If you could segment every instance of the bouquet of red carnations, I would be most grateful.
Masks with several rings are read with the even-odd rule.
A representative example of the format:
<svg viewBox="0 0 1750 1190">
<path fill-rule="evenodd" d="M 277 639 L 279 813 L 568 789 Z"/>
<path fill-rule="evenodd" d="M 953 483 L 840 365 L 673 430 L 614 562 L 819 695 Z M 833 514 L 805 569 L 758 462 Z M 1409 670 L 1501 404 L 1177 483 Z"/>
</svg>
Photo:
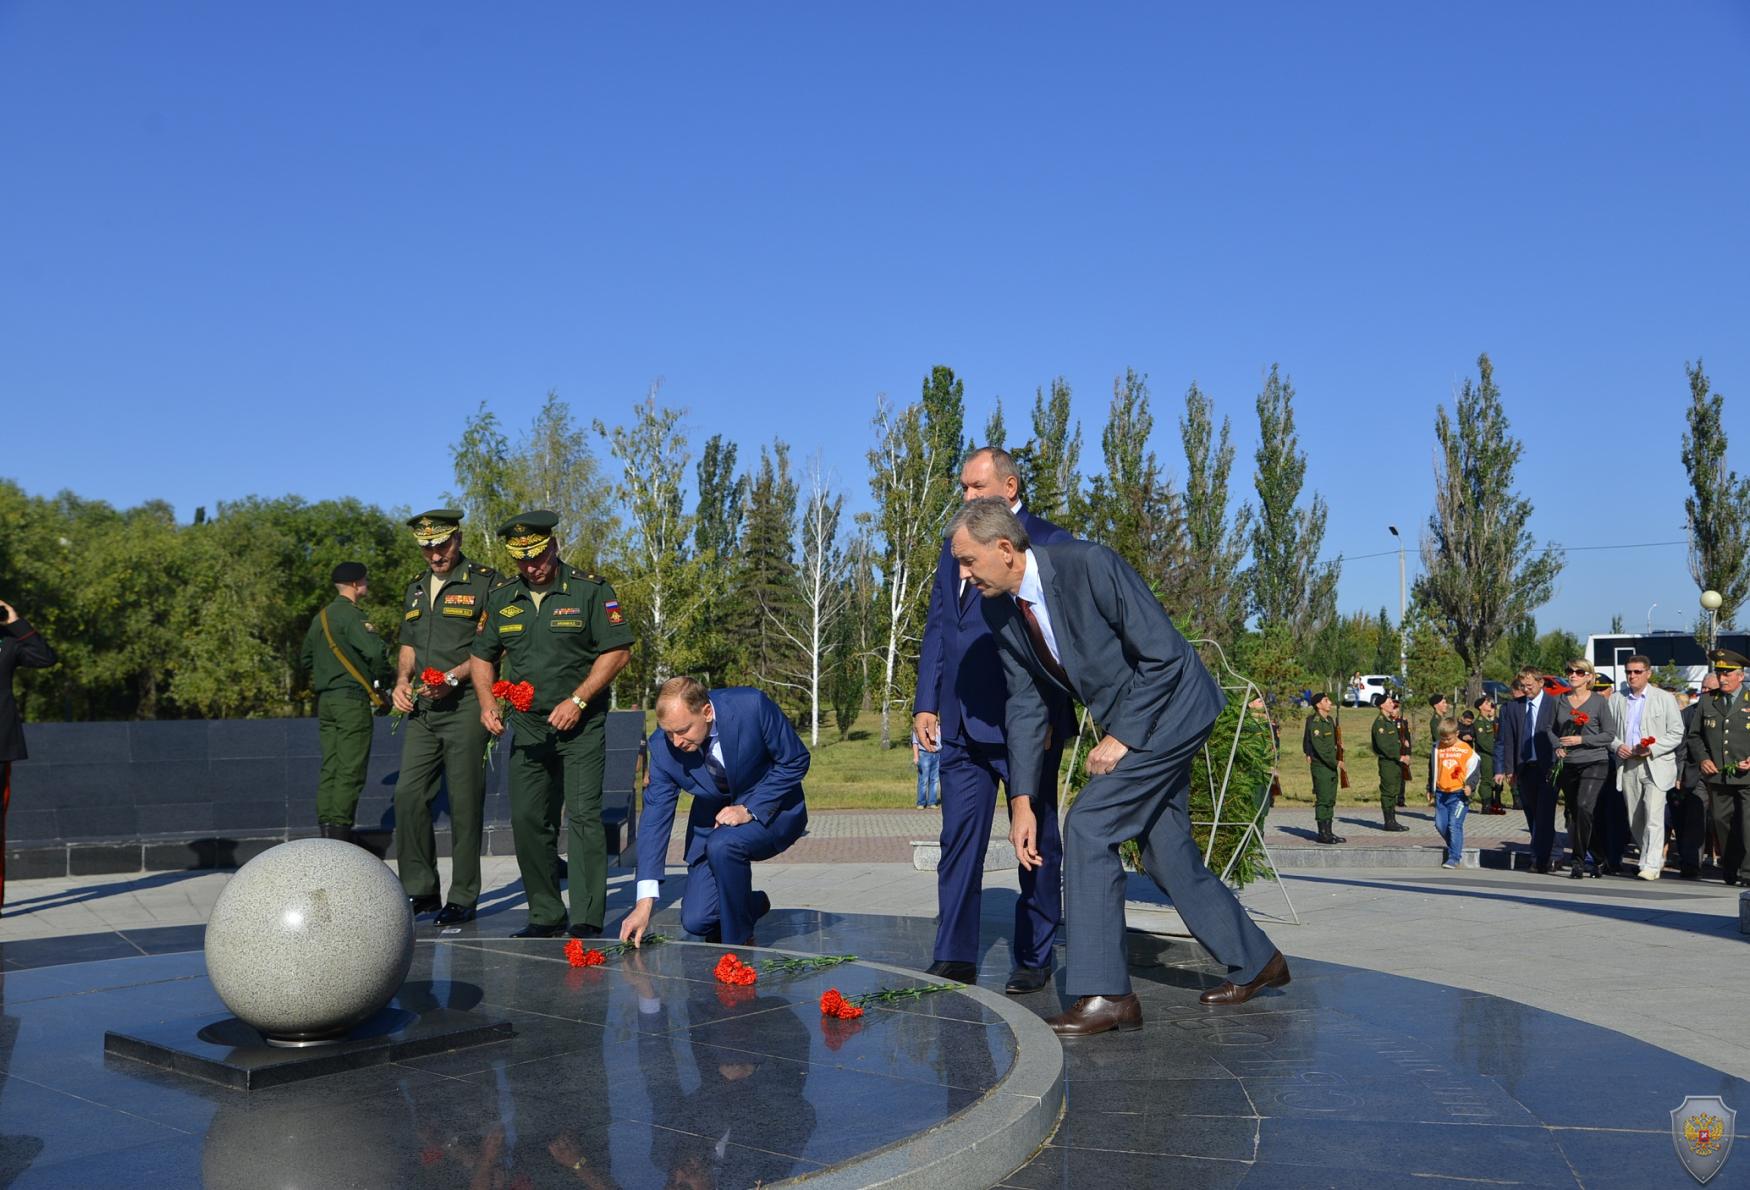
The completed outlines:
<svg viewBox="0 0 1750 1190">
<path fill-rule="evenodd" d="M 430 697 L 433 690 L 447 686 L 449 682 L 445 672 L 437 668 L 428 666 L 423 669 L 418 679 L 418 684 L 413 694 L 415 699 L 422 696 Z M 409 714 L 394 709 L 391 714 L 395 721 L 391 729 L 392 736 L 397 732 L 401 723 Z"/>
<path fill-rule="evenodd" d="M 513 683 L 507 680 L 501 679 L 493 683 L 491 692 L 498 705 L 498 709 L 501 719 L 512 709 L 525 713 L 531 710 L 534 702 L 535 692 L 533 685 L 526 681 Z M 488 740 L 483 759 L 485 763 L 490 763 L 498 743 L 497 736 Z"/>
</svg>

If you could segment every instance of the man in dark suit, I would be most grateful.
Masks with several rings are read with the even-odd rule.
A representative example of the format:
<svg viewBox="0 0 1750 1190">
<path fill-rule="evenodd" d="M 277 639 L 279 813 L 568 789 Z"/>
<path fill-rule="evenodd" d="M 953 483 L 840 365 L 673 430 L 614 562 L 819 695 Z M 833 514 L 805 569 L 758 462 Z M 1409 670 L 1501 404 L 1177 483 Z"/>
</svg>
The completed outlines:
<svg viewBox="0 0 1750 1190">
<path fill-rule="evenodd" d="M 1685 746 L 1679 750 L 1678 780 L 1667 819 L 1675 829 L 1680 878 L 1687 880 L 1698 880 L 1701 872 L 1701 851 L 1707 833 L 1709 800 L 1698 759 L 1692 754 L 1687 742 L 1700 711 L 1701 698 L 1716 695 L 1720 686 L 1719 675 L 1710 671 L 1703 676 L 1697 698 L 1681 710 L 1681 717 L 1685 734 Z"/>
<path fill-rule="evenodd" d="M 682 903 L 682 924 L 688 932 L 733 945 L 750 945 L 755 921 L 771 908 L 768 896 L 751 888 L 751 863 L 783 852 L 803 834 L 808 820 L 801 781 L 809 767 L 811 755 L 782 711 L 762 692 L 749 688 L 706 689 L 696 678 L 673 677 L 661 687 L 655 706 L 659 728 L 649 739 L 649 777 L 639 831 L 636 904 L 621 923 L 620 938 L 640 943 L 649 923 L 663 874 L 676 803 L 682 790 L 693 795 L 684 851 L 688 872 Z"/>
<path fill-rule="evenodd" d="M 1500 717 L 1501 723 L 1495 744 L 1496 772 L 1504 773 L 1518 804 L 1525 814 L 1530 831 L 1535 871 L 1550 873 L 1557 794 L 1548 781 L 1554 758 L 1548 730 L 1556 714 L 1556 697 L 1544 690 L 1545 676 L 1533 666 L 1520 669 L 1515 684 L 1524 696 L 1508 706 Z"/>
<path fill-rule="evenodd" d="M 56 664 L 56 655 L 52 649 L 26 620 L 8 603 L 0 600 L 0 906 L 4 901 L 5 819 L 10 800 L 10 769 L 14 761 L 27 759 L 22 717 L 12 689 L 13 676 L 18 667 L 45 668 Z"/>
<path fill-rule="evenodd" d="M 1065 987 L 1076 1003 L 1048 1022 L 1059 1035 L 1079 1036 L 1142 1026 L 1140 1005 L 1130 986 L 1125 950 L 1124 875 L 1117 848 L 1127 839 L 1141 839 L 1144 869 L 1169 896 L 1196 939 L 1229 971 L 1230 979 L 1199 997 L 1209 1005 L 1241 1004 L 1265 988 L 1289 983 L 1286 961 L 1203 860 L 1191 834 L 1188 806 L 1191 765 L 1224 706 L 1223 694 L 1141 577 L 1110 549 L 1078 541 L 1034 546 L 1013 512 L 998 498 L 966 502 L 950 523 L 953 554 L 985 599 L 982 607 L 1002 652 L 1008 696 L 1005 720 L 1011 779 L 1011 837 L 1023 867 L 1040 864 L 1037 827 L 1031 804 L 1051 722 L 1046 689 L 1074 696 L 1084 702 L 1103 735 L 1086 760 L 1090 778 L 1064 823 L 1068 956 Z"/>
<path fill-rule="evenodd" d="M 921 748 L 941 752 L 942 849 L 937 869 L 938 923 L 930 974 L 969 984 L 976 979 L 984 858 L 995 809 L 998 782 L 1012 795 L 1003 731 L 1006 696 L 1001 661 L 974 587 L 964 579 L 945 537 L 932 590 L 918 667 L 913 727 Z M 1006 988 L 1011 995 L 1037 991 L 1048 983 L 1061 911 L 1061 846 L 1056 805 L 1057 776 L 1064 745 L 1076 728 L 1068 697 L 1055 690 L 1050 700 L 1051 737 L 1042 758 L 1033 809 L 1038 828 L 1041 863 L 1037 868 L 1020 868 L 1011 952 L 1015 965 Z M 1070 541 L 1069 533 L 1026 510 L 1021 501 L 1019 472 L 1007 451 L 987 446 L 968 455 L 960 472 L 963 500 L 996 496 L 1012 509 L 1034 543 Z"/>
</svg>

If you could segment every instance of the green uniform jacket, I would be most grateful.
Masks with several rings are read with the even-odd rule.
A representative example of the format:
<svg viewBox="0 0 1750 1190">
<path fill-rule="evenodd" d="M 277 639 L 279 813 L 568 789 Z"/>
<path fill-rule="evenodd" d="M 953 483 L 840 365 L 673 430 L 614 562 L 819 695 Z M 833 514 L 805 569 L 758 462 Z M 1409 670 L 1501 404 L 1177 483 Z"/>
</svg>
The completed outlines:
<svg viewBox="0 0 1750 1190">
<path fill-rule="evenodd" d="M 1370 742 L 1373 751 L 1380 762 L 1389 762 L 1395 765 L 1399 762 L 1401 749 L 1397 721 L 1390 719 L 1383 714 L 1377 717 L 1372 727 Z"/>
<path fill-rule="evenodd" d="M 1478 778 L 1480 782 L 1491 782 L 1494 774 L 1493 765 L 1494 746 L 1498 728 L 1498 719 L 1485 719 L 1479 716 L 1474 722 L 1474 747 L 1479 758 Z"/>
<path fill-rule="evenodd" d="M 612 588 L 602 579 L 558 561 L 555 580 L 538 607 L 521 575 L 502 580 L 490 591 L 487 617 L 472 645 L 473 655 L 495 663 L 503 656 L 500 677 L 513 682 L 529 681 L 535 689 L 532 713 L 544 717 L 555 705 L 571 697 L 602 653 L 633 644 L 635 639 Z"/>
<path fill-rule="evenodd" d="M 1322 719 L 1316 713 L 1308 717 L 1303 736 L 1303 752 L 1314 763 L 1336 772 L 1338 765 L 1335 735 L 1335 721 Z"/>
<path fill-rule="evenodd" d="M 494 570 L 461 558 L 441 585 L 435 610 L 430 603 L 430 570 L 410 584 L 405 595 L 400 643 L 415 650 L 413 675 L 417 689 L 419 675 L 427 666 L 450 672 L 467 660 L 486 614 L 491 590 L 498 578 Z M 471 689 L 464 671 L 459 677 L 464 698 Z"/>
<path fill-rule="evenodd" d="M 1703 694 L 1697 703 L 1699 710 L 1692 719 L 1686 738 L 1686 745 L 1692 759 L 1698 764 L 1704 759 L 1711 759 L 1720 771 L 1718 775 L 1701 774 L 1704 784 L 1742 786 L 1750 785 L 1750 772 L 1740 772 L 1735 768 L 1738 762 L 1750 756 L 1750 700 L 1741 689 L 1738 695 L 1729 699 L 1713 694 Z"/>
<path fill-rule="evenodd" d="M 385 688 L 394 679 L 385 644 L 365 619 L 363 614 L 350 599 L 337 595 L 326 609 L 329 629 L 336 645 L 367 680 L 379 683 L 379 688 Z M 312 675 L 311 690 L 318 696 L 328 693 L 350 694 L 368 700 L 367 692 L 342 664 L 330 647 L 322 625 L 322 618 L 319 614 L 309 625 L 301 653 L 301 667 Z"/>
</svg>

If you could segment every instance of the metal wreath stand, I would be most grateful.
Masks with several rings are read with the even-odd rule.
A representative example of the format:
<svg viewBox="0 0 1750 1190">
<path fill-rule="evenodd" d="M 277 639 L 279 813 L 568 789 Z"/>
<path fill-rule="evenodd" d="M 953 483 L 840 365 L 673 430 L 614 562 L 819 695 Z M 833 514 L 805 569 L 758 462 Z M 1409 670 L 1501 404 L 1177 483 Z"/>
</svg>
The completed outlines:
<svg viewBox="0 0 1750 1190">
<path fill-rule="evenodd" d="M 1206 769 L 1211 785 L 1212 817 L 1209 821 L 1193 820 L 1191 826 L 1209 826 L 1210 833 L 1203 857 L 1206 867 L 1210 863 L 1217 834 L 1223 826 L 1242 828 L 1241 839 L 1218 877 L 1226 884 L 1249 838 L 1255 838 L 1262 853 L 1270 876 L 1284 899 L 1292 924 L 1300 925 L 1300 920 L 1261 828 L 1260 821 L 1269 805 L 1268 796 L 1257 800 L 1251 817 L 1224 822 L 1222 816 L 1240 736 L 1247 722 L 1244 712 L 1236 720 L 1234 735 L 1219 788 L 1214 787 L 1213 766 L 1209 763 L 1208 742 L 1204 746 Z M 1239 692 L 1242 696 L 1242 708 L 1264 692 L 1256 684 L 1232 668 L 1221 646 L 1216 641 L 1201 639 L 1187 642 L 1193 646 L 1213 650 L 1218 659 L 1221 673 L 1216 679 L 1224 694 Z M 1084 705 L 1081 712 L 1076 745 L 1060 789 L 1060 803 L 1067 794 L 1082 753 L 1082 742 L 1088 723 L 1088 711 Z M 1273 772 L 1280 768 L 1280 750 L 1273 730 L 1270 735 Z"/>
</svg>

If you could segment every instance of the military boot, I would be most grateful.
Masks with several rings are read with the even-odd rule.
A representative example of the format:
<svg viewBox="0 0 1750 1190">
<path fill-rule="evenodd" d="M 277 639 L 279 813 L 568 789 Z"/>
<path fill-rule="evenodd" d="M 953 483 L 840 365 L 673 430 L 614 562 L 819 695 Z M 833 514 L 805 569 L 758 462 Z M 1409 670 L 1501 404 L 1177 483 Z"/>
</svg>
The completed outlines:
<svg viewBox="0 0 1750 1190">
<path fill-rule="evenodd" d="M 1387 808 L 1385 812 L 1386 823 L 1384 829 L 1388 832 L 1406 832 L 1410 829 L 1397 821 L 1395 809 Z"/>
</svg>

